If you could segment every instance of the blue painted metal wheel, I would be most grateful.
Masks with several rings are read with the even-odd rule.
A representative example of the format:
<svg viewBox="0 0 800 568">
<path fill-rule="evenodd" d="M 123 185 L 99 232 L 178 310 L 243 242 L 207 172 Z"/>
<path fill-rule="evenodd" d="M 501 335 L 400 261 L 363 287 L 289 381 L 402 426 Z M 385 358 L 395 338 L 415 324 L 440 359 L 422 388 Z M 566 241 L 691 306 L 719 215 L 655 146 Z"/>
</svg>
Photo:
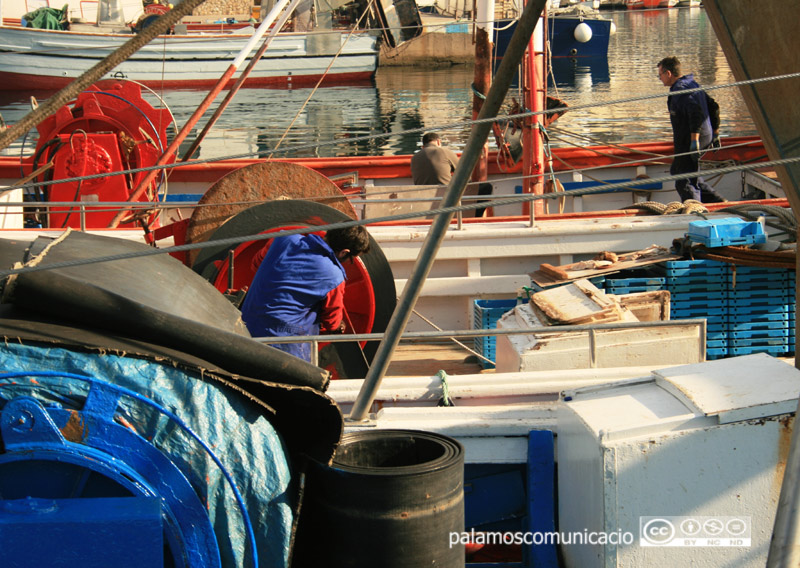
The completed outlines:
<svg viewBox="0 0 800 568">
<path fill-rule="evenodd" d="M 236 495 L 252 554 L 252 566 L 257 566 L 253 531 L 242 499 L 232 478 L 208 446 L 169 410 L 128 389 L 86 376 L 52 372 L 2 374 L 4 380 L 0 388 L 0 504 L 19 503 L 34 499 L 36 504 L 28 507 L 33 513 L 49 501 L 134 497 L 155 498 L 160 502 L 164 549 L 164 566 L 221 567 L 219 547 L 206 507 L 183 471 L 150 441 L 139 435 L 121 411 L 120 401 L 128 397 L 159 414 L 158 419 L 168 422 L 201 445 L 221 470 Z M 28 389 L 31 394 L 46 387 L 48 380 L 66 377 L 86 385 L 86 391 L 59 397 L 60 401 L 43 403 L 39 398 L 19 393 Z"/>
</svg>

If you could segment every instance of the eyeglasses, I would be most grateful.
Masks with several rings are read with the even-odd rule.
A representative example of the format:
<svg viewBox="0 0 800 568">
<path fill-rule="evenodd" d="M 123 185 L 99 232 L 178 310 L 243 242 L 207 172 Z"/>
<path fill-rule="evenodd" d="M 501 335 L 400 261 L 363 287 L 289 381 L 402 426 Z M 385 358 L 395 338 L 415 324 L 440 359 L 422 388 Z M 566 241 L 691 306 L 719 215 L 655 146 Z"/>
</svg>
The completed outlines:
<svg viewBox="0 0 800 568">
<path fill-rule="evenodd" d="M 659 79 L 662 75 L 669 73 L 669 71 L 667 70 L 663 70 L 659 69 L 658 71 L 658 75 Z"/>
</svg>

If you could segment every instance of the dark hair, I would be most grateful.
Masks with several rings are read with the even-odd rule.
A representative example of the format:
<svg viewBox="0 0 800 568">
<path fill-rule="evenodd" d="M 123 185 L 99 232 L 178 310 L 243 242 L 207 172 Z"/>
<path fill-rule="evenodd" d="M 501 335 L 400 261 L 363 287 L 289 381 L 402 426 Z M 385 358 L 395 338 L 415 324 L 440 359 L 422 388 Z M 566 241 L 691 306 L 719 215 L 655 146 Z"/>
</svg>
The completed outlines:
<svg viewBox="0 0 800 568">
<path fill-rule="evenodd" d="M 429 143 L 438 140 L 440 138 L 437 132 L 431 132 L 429 133 L 425 133 L 422 138 L 422 142 L 423 146 L 429 144 Z"/>
<path fill-rule="evenodd" d="M 669 56 L 671 57 L 666 57 L 660 61 L 657 65 L 663 71 L 669 71 L 673 76 L 677 77 L 681 77 L 681 64 L 679 59 L 674 56 Z"/>
<path fill-rule="evenodd" d="M 354 256 L 359 254 L 368 253 L 370 249 L 370 240 L 369 235 L 365 227 L 360 225 L 356 225 L 343 228 L 329 230 L 326 234 L 325 239 L 334 252 L 338 252 L 345 249 L 349 249 Z"/>
</svg>

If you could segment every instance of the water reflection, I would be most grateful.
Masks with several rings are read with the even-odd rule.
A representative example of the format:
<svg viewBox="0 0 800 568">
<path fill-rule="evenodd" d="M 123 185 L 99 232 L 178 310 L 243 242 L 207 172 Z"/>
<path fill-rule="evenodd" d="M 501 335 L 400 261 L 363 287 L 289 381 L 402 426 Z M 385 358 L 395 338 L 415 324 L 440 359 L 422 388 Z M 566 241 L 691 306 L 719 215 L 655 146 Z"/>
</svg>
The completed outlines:
<svg viewBox="0 0 800 568">
<path fill-rule="evenodd" d="M 558 88 L 573 88 L 577 91 L 590 91 L 595 87 L 610 81 L 609 61 L 607 57 L 588 57 L 584 58 L 560 58 L 552 60 L 551 72 L 548 78 L 548 84 L 550 88 L 554 86 Z"/>
<path fill-rule="evenodd" d="M 210 158 L 267 152 L 275 148 L 291 150 L 274 156 L 327 156 L 408 154 L 418 149 L 421 132 L 412 132 L 471 119 L 473 69 L 466 66 L 427 68 L 380 68 L 372 85 L 353 87 L 325 87 L 313 93 L 309 90 L 242 89 L 203 143 L 199 157 Z M 566 101 L 571 106 L 599 105 L 570 111 L 551 128 L 551 143 L 556 146 L 574 143 L 565 133 L 578 134 L 582 144 L 605 144 L 670 139 L 671 132 L 666 111 L 665 90 L 656 77 L 655 64 L 666 55 L 677 55 L 683 62 L 685 72 L 694 72 L 701 85 L 710 86 L 733 82 L 733 76 L 703 9 L 694 8 L 651 11 L 622 11 L 609 13 L 618 31 L 611 37 L 608 59 L 555 60 L 548 81 L 548 93 Z M 722 107 L 722 136 L 756 134 L 756 130 L 737 88 L 715 89 L 713 95 Z M 183 90 L 162 93 L 179 124 L 183 124 L 205 96 L 205 92 Z M 0 90 L 0 113 L 8 124 L 19 120 L 30 109 L 29 93 Z M 469 127 L 458 127 L 441 132 L 449 145 L 462 150 L 469 136 Z M 510 89 L 504 110 L 510 108 L 511 99 L 524 100 L 518 84 Z M 653 94 L 660 98 L 618 104 L 621 99 Z M 388 136 L 364 141 L 357 138 L 378 133 Z M 19 141 L 5 153 L 19 153 Z M 35 93 L 41 102 L 49 93 Z M 25 144 L 30 148 L 33 134 Z M 197 125 L 201 129 L 207 117 Z"/>
</svg>

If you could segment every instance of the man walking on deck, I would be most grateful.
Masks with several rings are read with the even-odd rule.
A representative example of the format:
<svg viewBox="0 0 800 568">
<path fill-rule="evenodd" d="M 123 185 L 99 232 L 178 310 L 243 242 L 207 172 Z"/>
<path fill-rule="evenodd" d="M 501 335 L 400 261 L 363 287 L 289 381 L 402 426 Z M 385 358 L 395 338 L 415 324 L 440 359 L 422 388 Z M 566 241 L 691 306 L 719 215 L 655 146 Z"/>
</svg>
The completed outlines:
<svg viewBox="0 0 800 568">
<path fill-rule="evenodd" d="M 329 230 L 324 238 L 316 234 L 292 235 L 274 239 L 259 266 L 242 306 L 242 317 L 252 337 L 315 335 L 321 333 L 340 333 L 344 331 L 344 290 L 346 274 L 342 263 L 370 250 L 369 236 L 364 226 L 352 226 L 347 228 Z M 306 360 L 311 361 L 310 343 L 277 343 L 272 346 Z"/>
<path fill-rule="evenodd" d="M 675 157 L 670 168 L 670 175 L 699 172 L 700 152 L 711 146 L 719 147 L 718 132 L 713 128 L 709 111 L 709 98 L 703 90 L 689 93 L 679 93 L 684 90 L 700 88 L 699 84 L 695 81 L 693 74 L 682 75 L 680 62 L 677 57 L 666 57 L 657 64 L 658 76 L 663 85 L 669 87 L 671 95 L 666 99 L 672 127 Z M 705 203 L 721 202 L 725 201 L 712 187 L 705 183 L 700 176 L 676 181 L 676 189 L 682 201 L 693 199 Z"/>
</svg>

